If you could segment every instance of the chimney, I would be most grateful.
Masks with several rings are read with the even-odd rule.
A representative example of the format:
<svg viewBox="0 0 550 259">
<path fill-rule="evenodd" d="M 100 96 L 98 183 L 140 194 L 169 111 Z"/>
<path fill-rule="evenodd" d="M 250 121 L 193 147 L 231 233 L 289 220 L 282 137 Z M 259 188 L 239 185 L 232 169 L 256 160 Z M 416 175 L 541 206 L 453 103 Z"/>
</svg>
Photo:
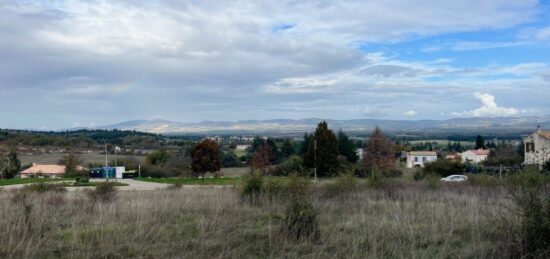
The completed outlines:
<svg viewBox="0 0 550 259">
<path fill-rule="evenodd" d="M 539 134 L 542 130 L 540 125 L 537 125 L 537 132 L 539 132 Z"/>
</svg>

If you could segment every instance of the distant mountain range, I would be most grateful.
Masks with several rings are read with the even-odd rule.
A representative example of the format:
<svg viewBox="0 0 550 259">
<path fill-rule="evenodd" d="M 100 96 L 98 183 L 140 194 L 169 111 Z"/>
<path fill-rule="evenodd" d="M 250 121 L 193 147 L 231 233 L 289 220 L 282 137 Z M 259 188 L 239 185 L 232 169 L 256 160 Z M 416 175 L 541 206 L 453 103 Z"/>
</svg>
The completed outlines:
<svg viewBox="0 0 550 259">
<path fill-rule="evenodd" d="M 464 118 L 456 118 L 444 120 L 399 120 L 365 119 L 339 120 L 327 119 L 329 127 L 336 130 L 340 129 L 351 132 L 369 131 L 377 126 L 386 131 L 398 132 L 417 131 L 439 132 L 476 131 L 482 132 L 497 131 L 529 132 L 535 130 L 538 125 L 550 130 L 550 116 L 529 116 L 527 117 L 504 117 L 492 118 L 486 117 Z M 226 121 L 206 121 L 194 123 L 183 123 L 159 119 L 151 120 L 134 120 L 95 128 L 99 129 L 109 129 L 132 130 L 163 134 L 236 134 L 269 133 L 281 134 L 313 131 L 318 123 L 324 119 L 308 118 L 299 120 L 285 119 L 261 120 L 250 120 L 230 122 Z"/>
</svg>

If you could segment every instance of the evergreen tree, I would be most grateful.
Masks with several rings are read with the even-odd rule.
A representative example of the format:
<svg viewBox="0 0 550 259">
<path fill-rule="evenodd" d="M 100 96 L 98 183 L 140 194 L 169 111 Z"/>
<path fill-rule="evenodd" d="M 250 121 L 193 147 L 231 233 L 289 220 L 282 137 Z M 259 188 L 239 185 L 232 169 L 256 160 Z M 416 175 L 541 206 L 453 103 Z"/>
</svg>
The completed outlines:
<svg viewBox="0 0 550 259">
<path fill-rule="evenodd" d="M 485 142 L 482 136 L 481 135 L 477 135 L 476 140 L 476 144 L 475 149 L 480 149 L 485 148 Z"/>
<path fill-rule="evenodd" d="M 313 136 L 307 133 L 304 134 L 304 139 L 301 144 L 299 152 L 299 155 L 303 157 L 301 158 L 305 158 L 306 153 L 307 155 L 307 149 L 308 151 L 309 144 Z"/>
<path fill-rule="evenodd" d="M 0 166 L 0 171 L 2 174 L 2 178 L 6 179 L 10 179 L 12 178 L 20 172 L 21 168 L 21 163 L 19 159 L 18 158 L 17 153 L 13 150 L 12 150 L 5 159 L 3 165 Z"/>
<path fill-rule="evenodd" d="M 338 140 L 336 136 L 328 127 L 327 123 L 324 121 L 319 123 L 315 132 L 309 140 L 307 152 L 304 157 L 304 165 L 308 168 L 317 168 L 317 175 L 321 177 L 326 176 L 334 175 L 338 174 L 337 169 L 339 164 L 338 159 Z"/>
<path fill-rule="evenodd" d="M 280 157 L 281 155 L 281 160 L 285 160 L 291 156 L 294 155 L 294 146 L 291 140 L 287 138 L 288 139 L 285 139 L 281 148 Z"/>
<path fill-rule="evenodd" d="M 340 154 L 346 157 L 347 161 L 351 163 L 356 163 L 359 158 L 356 151 L 355 146 L 355 145 L 352 140 L 350 140 L 348 136 L 341 130 L 338 133 L 338 149 Z"/>
</svg>

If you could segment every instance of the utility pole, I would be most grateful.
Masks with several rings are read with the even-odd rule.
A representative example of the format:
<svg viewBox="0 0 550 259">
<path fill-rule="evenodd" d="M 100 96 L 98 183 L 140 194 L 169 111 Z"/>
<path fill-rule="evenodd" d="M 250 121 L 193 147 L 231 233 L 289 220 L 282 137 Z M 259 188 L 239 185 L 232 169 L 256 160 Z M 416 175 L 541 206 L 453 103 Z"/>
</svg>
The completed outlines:
<svg viewBox="0 0 550 259">
<path fill-rule="evenodd" d="M 105 165 L 106 181 L 108 182 L 109 177 L 108 164 L 108 155 L 106 142 L 104 139 L 105 155 Z"/>
</svg>

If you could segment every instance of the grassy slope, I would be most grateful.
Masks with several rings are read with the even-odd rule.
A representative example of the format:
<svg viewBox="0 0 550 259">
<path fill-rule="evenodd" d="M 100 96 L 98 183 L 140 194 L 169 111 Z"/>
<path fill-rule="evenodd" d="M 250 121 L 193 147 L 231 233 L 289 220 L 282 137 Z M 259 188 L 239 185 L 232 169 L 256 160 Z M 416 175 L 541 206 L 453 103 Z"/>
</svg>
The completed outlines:
<svg viewBox="0 0 550 259">
<path fill-rule="evenodd" d="M 25 197 L 32 225 L 25 223 L 21 202 L 15 203 L 9 194 L 0 192 L 0 256 L 8 258 L 103 258 L 107 257 L 188 258 L 427 258 L 508 258 L 506 239 L 496 226 L 500 217 L 510 212 L 503 209 L 500 204 L 510 204 L 500 188 L 479 188 L 466 185 L 452 185 L 433 190 L 417 183 L 413 183 L 391 191 L 369 188 L 359 190 L 352 195 L 330 198 L 312 197 L 314 207 L 319 211 L 320 241 L 294 241 L 283 238 L 279 233 L 281 219 L 285 212 L 286 202 L 278 200 L 269 200 L 262 206 L 251 206 L 240 199 L 238 193 L 230 189 L 181 189 L 152 192 L 118 192 L 116 200 L 108 204 L 90 203 L 87 196 L 76 193 L 40 194 Z"/>
</svg>

